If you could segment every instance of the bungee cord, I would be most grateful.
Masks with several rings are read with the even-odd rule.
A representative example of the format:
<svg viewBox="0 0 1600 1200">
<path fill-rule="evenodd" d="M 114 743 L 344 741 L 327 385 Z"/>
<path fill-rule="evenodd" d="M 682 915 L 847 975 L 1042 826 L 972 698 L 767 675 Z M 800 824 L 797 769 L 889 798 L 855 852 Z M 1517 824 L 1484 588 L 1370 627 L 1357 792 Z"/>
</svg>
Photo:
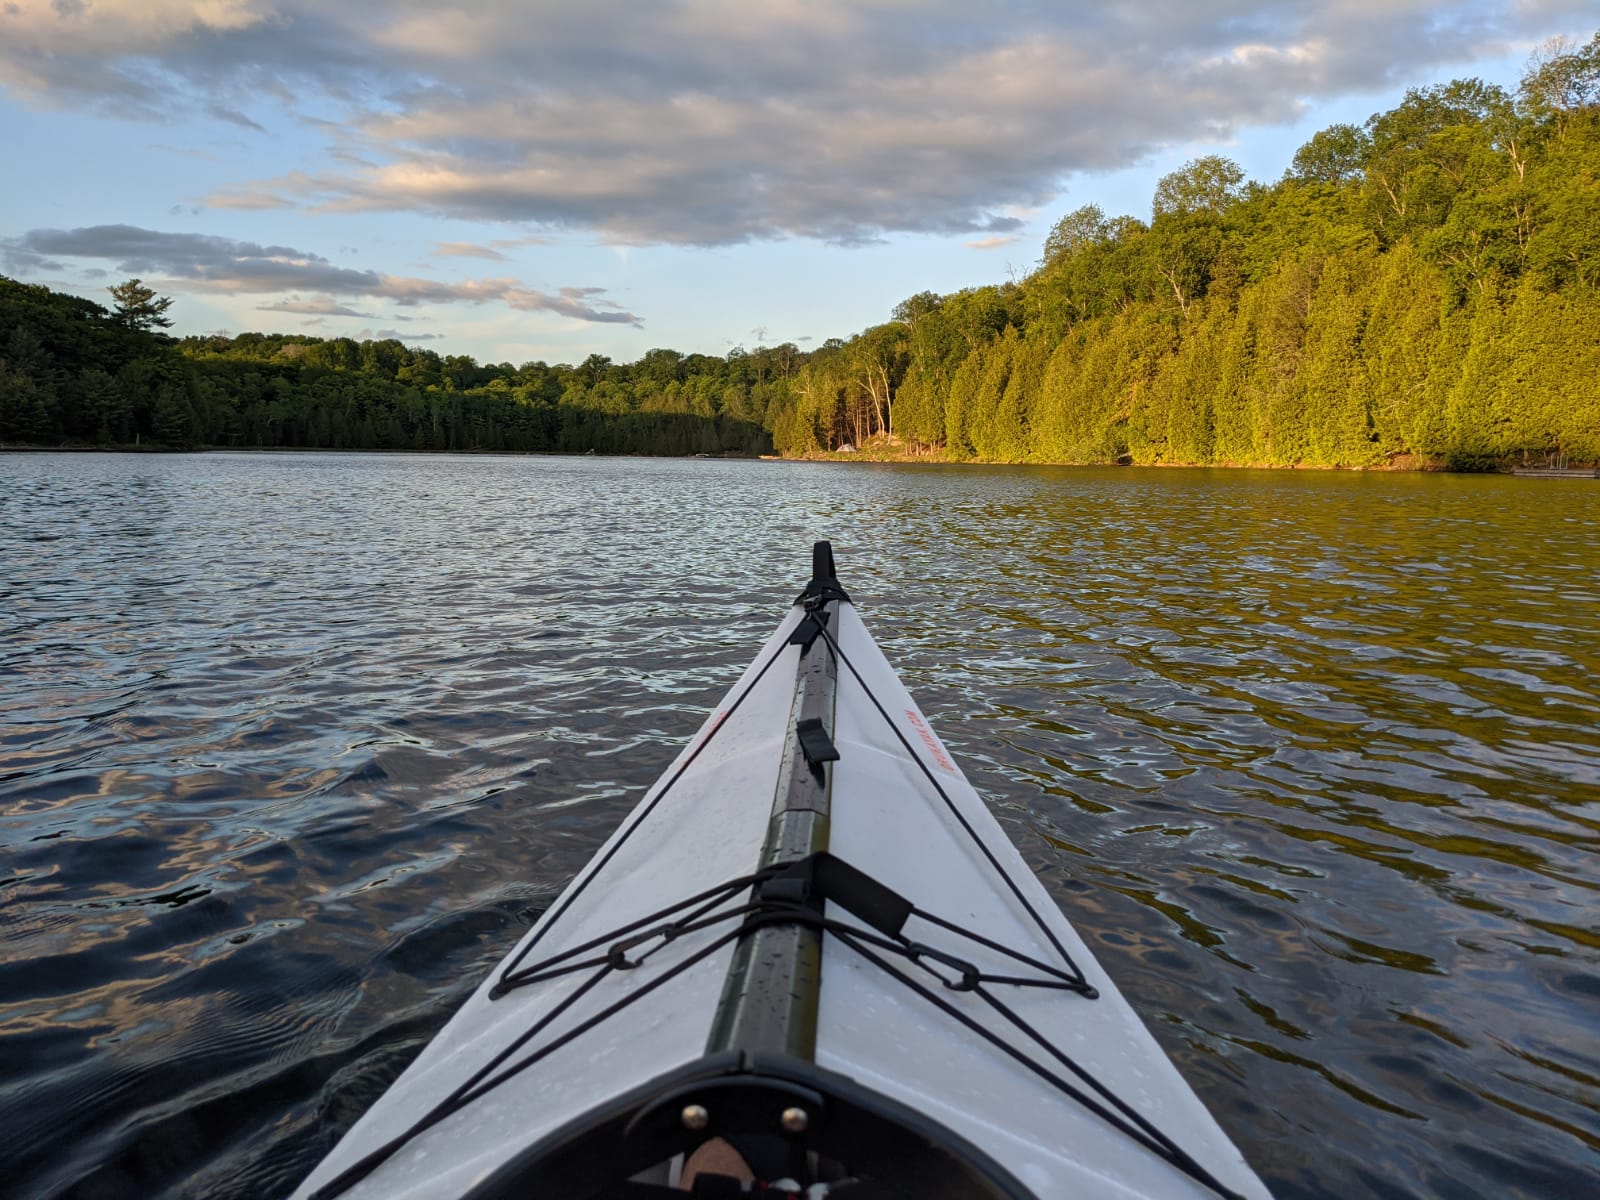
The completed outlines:
<svg viewBox="0 0 1600 1200">
<path fill-rule="evenodd" d="M 618 838 L 589 865 L 587 871 L 571 890 L 564 894 L 557 904 L 545 917 L 536 931 L 512 956 L 503 966 L 501 983 L 512 974 L 544 935 L 572 905 L 622 846 L 643 823 L 721 731 L 772 666 L 788 647 L 788 643 L 781 643 L 762 665 L 755 676 L 715 723 L 710 731 L 692 751 L 650 801 L 630 817 L 631 822 Z M 491 999 L 496 998 L 498 983 L 490 994 Z"/>
<path fill-rule="evenodd" d="M 530 953 L 709 746 L 793 640 L 779 644 L 706 735 L 500 971 L 487 996 L 494 1001 L 529 986 L 588 971 L 588 978 L 477 1069 L 411 1126 L 368 1153 L 312 1193 L 311 1200 L 333 1200 L 365 1178 L 415 1138 L 660 989 L 733 942 L 769 925 L 796 924 L 816 929 L 908 989 L 1144 1148 L 1227 1200 L 1241 1199 L 1186 1151 L 993 993 L 992 986 L 1062 989 L 1092 1000 L 1099 996 L 1053 930 L 1012 879 L 865 680 L 824 621 L 812 620 L 807 637 L 822 636 L 838 662 L 842 662 L 952 815 L 1058 955 L 1065 969 L 1004 945 L 921 908 L 826 850 L 730 879 L 525 966 Z M 701 933 L 715 933 L 709 940 L 595 1013 L 516 1058 L 585 997 L 618 973 L 637 970 L 674 943 Z M 986 971 L 949 948 L 911 939 L 903 929 L 912 917 L 1032 971 L 1032 975 Z M 1035 1044 L 1055 1067 L 1027 1052 L 940 993 L 969 993 L 1012 1032 Z M 860 925 L 823 915 L 822 902 L 833 902 L 865 924 Z M 936 990 L 892 961 L 916 967 L 942 985 Z M 732 903 L 743 892 L 752 899 Z"/>
</svg>

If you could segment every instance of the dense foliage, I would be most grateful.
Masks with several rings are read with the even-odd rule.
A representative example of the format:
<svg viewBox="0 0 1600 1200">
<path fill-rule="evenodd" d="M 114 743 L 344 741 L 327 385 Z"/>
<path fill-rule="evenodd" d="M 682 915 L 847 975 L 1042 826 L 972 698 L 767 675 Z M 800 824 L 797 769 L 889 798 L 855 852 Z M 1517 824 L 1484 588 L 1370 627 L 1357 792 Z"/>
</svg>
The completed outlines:
<svg viewBox="0 0 1600 1200">
<path fill-rule="evenodd" d="M 1553 44 L 1532 62 L 1516 97 L 1474 80 L 1409 91 L 1397 109 L 1316 134 L 1276 185 L 1247 184 L 1235 163 L 1204 157 L 1159 182 L 1149 223 L 1086 205 L 1057 222 L 1036 272 L 1013 284 L 911 298 L 897 308 L 894 321 L 809 358 L 772 430 L 779 450 L 799 454 L 880 436 L 956 458 L 1016 461 L 1368 466 L 1420 460 L 1479 467 L 1523 453 L 1600 460 L 1600 39 L 1582 48 Z"/>
<path fill-rule="evenodd" d="M 0 440 L 41 444 L 347 448 L 688 454 L 769 451 L 772 443 L 762 425 L 780 352 L 712 358 L 656 350 L 628 368 L 597 355 L 578 366 L 480 365 L 468 358 L 406 347 L 397 340 L 368 341 L 257 334 L 172 340 L 150 329 L 147 313 L 132 319 L 83 299 L 0 278 Z"/>
<path fill-rule="evenodd" d="M 1159 181 L 1149 222 L 1082 207 L 1053 228 L 1037 270 L 1015 282 L 905 300 L 887 323 L 805 353 L 790 345 L 714 357 L 654 349 L 632 365 L 593 356 L 578 366 L 487 364 L 386 342 L 257 335 L 171 340 L 158 332 L 165 305 L 135 279 L 113 291 L 118 309 L 0 279 L 0 439 L 19 442 L 641 452 L 819 452 L 866 444 L 963 460 L 1365 466 L 1421 460 L 1476 467 L 1526 454 L 1600 459 L 1600 33 L 1585 46 L 1552 44 L 1533 60 L 1516 96 L 1472 79 L 1409 92 L 1397 109 L 1317 133 L 1275 185 L 1248 184 L 1235 163 L 1210 155 Z"/>
</svg>

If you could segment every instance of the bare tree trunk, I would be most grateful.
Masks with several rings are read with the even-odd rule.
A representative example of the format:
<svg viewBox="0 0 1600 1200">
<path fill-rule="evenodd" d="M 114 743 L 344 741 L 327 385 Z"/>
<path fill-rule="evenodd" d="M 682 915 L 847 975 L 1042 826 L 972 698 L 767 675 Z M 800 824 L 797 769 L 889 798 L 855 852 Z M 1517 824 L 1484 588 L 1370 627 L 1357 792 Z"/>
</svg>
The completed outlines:
<svg viewBox="0 0 1600 1200">
<path fill-rule="evenodd" d="M 1170 270 L 1162 269 L 1160 273 L 1166 278 L 1173 290 L 1182 314 L 1186 318 L 1188 314 L 1188 307 L 1177 277 L 1177 270 L 1175 266 Z"/>
</svg>

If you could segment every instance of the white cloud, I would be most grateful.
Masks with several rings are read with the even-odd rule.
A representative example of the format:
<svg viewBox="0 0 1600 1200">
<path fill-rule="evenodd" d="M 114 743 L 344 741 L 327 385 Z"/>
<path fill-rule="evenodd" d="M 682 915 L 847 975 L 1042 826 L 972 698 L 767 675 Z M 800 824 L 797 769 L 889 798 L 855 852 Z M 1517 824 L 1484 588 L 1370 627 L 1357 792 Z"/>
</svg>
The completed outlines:
<svg viewBox="0 0 1600 1200">
<path fill-rule="evenodd" d="M 981 250 L 992 250 L 1016 243 L 1021 239 L 1018 235 L 993 235 L 986 237 L 969 240 L 963 243 L 966 247 Z"/>
<path fill-rule="evenodd" d="M 422 333 L 391 329 L 375 329 L 367 328 L 354 335 L 355 340 L 383 340 L 392 339 L 407 342 L 416 342 L 440 339 L 443 335 L 435 333 Z"/>
<path fill-rule="evenodd" d="M 310 300 L 303 301 L 296 298 L 269 304 L 263 304 L 256 306 L 259 311 L 279 312 L 316 315 L 319 320 L 328 316 L 350 317 L 368 320 L 379 319 L 371 314 L 363 313 L 337 302 L 331 297 L 324 296 Z"/>
<path fill-rule="evenodd" d="M 334 211 L 404 210 L 584 231 L 613 244 L 720 244 L 795 236 L 852 244 L 899 232 L 949 233 L 984 244 L 1019 228 L 1017 213 L 1050 203 L 1074 174 L 1120 169 L 1190 140 L 1224 141 L 1246 126 L 1292 122 L 1311 100 L 1410 81 L 1436 67 L 1509 52 L 1584 16 L 1564 0 L 1479 0 L 1442 7 L 1432 0 L 1209 0 L 1147 0 L 1143 3 L 928 0 L 689 0 L 646 6 L 631 0 L 492 0 L 444 10 L 431 0 L 133 0 L 17 0 L 0 13 L 0 83 L 17 96 L 158 121 L 180 109 L 251 130 L 277 105 L 296 113 L 320 141 L 322 166 L 267 179 L 237 179 L 209 199 L 215 207 L 268 208 L 290 204 Z"/>
<path fill-rule="evenodd" d="M 468 242 L 436 242 L 432 254 L 437 257 L 472 257 L 504 261 L 506 256 L 495 249 Z"/>
</svg>

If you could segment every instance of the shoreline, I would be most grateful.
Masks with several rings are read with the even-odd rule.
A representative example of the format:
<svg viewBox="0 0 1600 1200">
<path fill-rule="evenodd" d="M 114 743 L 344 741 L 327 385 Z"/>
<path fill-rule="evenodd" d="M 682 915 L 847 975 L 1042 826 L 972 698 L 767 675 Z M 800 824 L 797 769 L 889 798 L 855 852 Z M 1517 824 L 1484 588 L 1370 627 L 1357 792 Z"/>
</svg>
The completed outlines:
<svg viewBox="0 0 1600 1200">
<path fill-rule="evenodd" d="M 874 448 L 848 451 L 816 451 L 801 455 L 723 453 L 719 454 L 599 454 L 594 451 L 428 450 L 363 447 L 207 446 L 178 449 L 146 444 L 98 446 L 76 444 L 46 445 L 27 443 L 0 443 L 0 453 L 94 453 L 148 455 L 208 453 L 239 453 L 448 455 L 464 457 L 643 458 L 780 462 L 811 462 L 954 467 L 1026 467 L 1204 470 L 1262 470 L 1296 472 L 1339 472 L 1392 474 L 1464 474 L 1539 477 L 1546 469 L 1504 459 L 1478 471 L 1453 468 L 1444 460 L 1411 455 L 1380 464 L 1357 466 L 1260 462 L 1168 462 L 1007 460 L 951 457 L 940 451 L 920 452 Z M 1578 477 L 1591 470 L 1600 470 L 1600 464 L 1571 464 L 1562 474 Z"/>
<path fill-rule="evenodd" d="M 1224 470 L 1263 470 L 1293 472 L 1336 472 L 1390 474 L 1514 474 L 1521 464 L 1500 460 L 1481 470 L 1453 469 L 1445 460 L 1414 455 L 1401 456 L 1389 462 L 1364 466 L 1232 461 L 1207 463 L 1197 462 L 1166 462 L 1011 460 L 948 457 L 941 452 L 924 453 L 888 452 L 867 449 L 849 452 L 824 451 L 795 456 L 762 456 L 777 461 L 795 461 L 946 466 L 998 466 L 1119 469 Z"/>
</svg>

